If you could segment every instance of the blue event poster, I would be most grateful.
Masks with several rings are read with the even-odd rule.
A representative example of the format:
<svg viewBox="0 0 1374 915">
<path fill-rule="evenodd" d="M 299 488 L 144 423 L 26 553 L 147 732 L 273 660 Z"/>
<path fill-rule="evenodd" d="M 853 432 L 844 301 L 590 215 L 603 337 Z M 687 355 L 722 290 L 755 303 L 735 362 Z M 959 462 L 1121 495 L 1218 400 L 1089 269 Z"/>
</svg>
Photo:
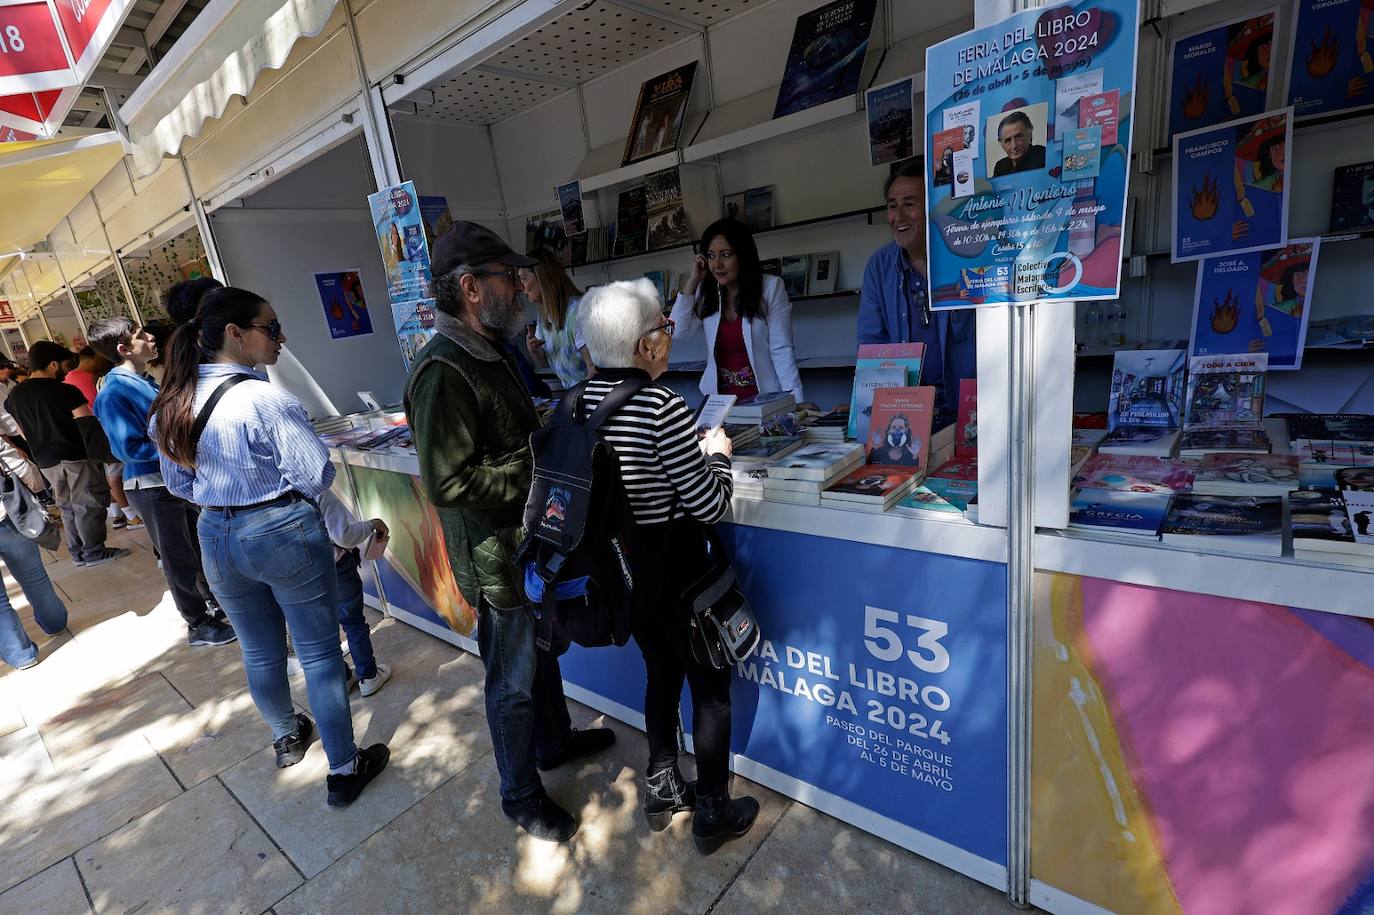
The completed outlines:
<svg viewBox="0 0 1374 915">
<path fill-rule="evenodd" d="M 408 372 L 415 357 L 424 347 L 434 335 L 435 315 L 435 299 L 424 299 L 396 303 L 392 305 L 393 318 L 404 366 Z"/>
<path fill-rule="evenodd" d="M 927 170 L 928 259 L 932 309 L 949 309 L 1027 301 L 1113 299 L 1119 292 L 1132 125 L 1139 14 L 1137 0 L 1085 0 L 1077 3 L 1027 10 L 1000 22 L 933 45 L 926 51 L 925 134 L 929 145 L 946 126 L 946 111 L 978 104 L 984 139 L 973 167 L 972 192 L 955 198 L 953 186 L 935 185 Z M 1074 157 L 1065 168 L 1066 146 L 1081 126 L 1113 137 L 1110 143 L 1103 140 L 1093 162 Z M 1079 106 L 1106 97 L 1119 105 L 1115 117 L 1097 121 Z M 1084 157 L 1084 144 L 1066 154 Z M 939 161 L 928 144 L 926 162 Z"/>
<path fill-rule="evenodd" d="M 1237 353 L 1268 353 L 1268 370 L 1295 370 L 1301 367 L 1320 248 L 1320 238 L 1292 239 L 1288 245 L 1254 252 L 1205 259 L 1199 263 L 1189 356 L 1208 356 Z"/>
<path fill-rule="evenodd" d="M 429 298 L 431 281 L 429 252 L 423 215 L 413 180 L 398 185 L 384 188 L 368 197 L 372 220 L 386 274 L 389 297 L 392 303 Z"/>
<path fill-rule="evenodd" d="M 1370 41 L 1370 31 L 1374 24 L 1374 4 L 1366 0 L 1299 0 L 1293 26 L 1287 96 L 1296 116 L 1325 114 L 1374 104 L 1374 45 Z"/>
<path fill-rule="evenodd" d="M 313 274 L 320 297 L 331 338 L 358 336 L 372 333 L 373 329 L 364 294 L 360 267 L 347 271 Z"/>
<path fill-rule="evenodd" d="M 1287 243 L 1288 192 L 1286 151 L 1291 145 L 1292 109 L 1282 109 L 1175 136 L 1173 151 L 1174 216 L 1172 242 L 1172 261 L 1179 262 L 1279 246 Z"/>
<path fill-rule="evenodd" d="M 1269 107 L 1268 103 L 1276 12 L 1272 8 L 1258 14 L 1253 14 L 1178 38 L 1173 44 L 1171 56 L 1169 106 L 1169 136 L 1261 113 Z"/>
</svg>

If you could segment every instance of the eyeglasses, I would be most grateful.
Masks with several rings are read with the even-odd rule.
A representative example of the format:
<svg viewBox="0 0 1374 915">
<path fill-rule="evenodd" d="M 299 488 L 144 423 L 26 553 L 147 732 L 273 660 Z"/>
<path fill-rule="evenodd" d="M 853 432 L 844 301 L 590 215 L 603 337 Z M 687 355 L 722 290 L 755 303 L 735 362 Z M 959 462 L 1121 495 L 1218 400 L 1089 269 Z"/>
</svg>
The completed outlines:
<svg viewBox="0 0 1374 915">
<path fill-rule="evenodd" d="M 670 318 L 665 318 L 664 323 L 656 326 L 647 331 L 645 335 L 660 331 L 664 332 L 670 338 L 674 336 L 675 330 L 675 322 Z"/>
<path fill-rule="evenodd" d="M 269 340 L 275 342 L 280 338 L 282 331 L 282 327 L 279 319 L 273 319 L 266 323 L 251 323 L 245 326 L 264 330 Z"/>
<path fill-rule="evenodd" d="M 480 277 L 504 277 L 514 285 L 522 285 L 519 271 L 513 267 L 505 267 L 502 269 L 473 271 L 472 275 Z"/>
</svg>

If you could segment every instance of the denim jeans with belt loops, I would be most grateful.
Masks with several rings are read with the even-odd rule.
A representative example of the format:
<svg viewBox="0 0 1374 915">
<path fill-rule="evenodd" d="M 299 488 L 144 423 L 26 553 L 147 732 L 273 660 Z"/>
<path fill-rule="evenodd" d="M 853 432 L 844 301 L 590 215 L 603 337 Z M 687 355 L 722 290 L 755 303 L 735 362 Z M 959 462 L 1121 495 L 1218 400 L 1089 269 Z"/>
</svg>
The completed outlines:
<svg viewBox="0 0 1374 915">
<path fill-rule="evenodd" d="M 294 732 L 296 724 L 286 669 L 288 627 L 306 679 L 308 699 L 331 769 L 348 765 L 356 754 L 339 633 L 336 577 L 333 550 L 317 507 L 307 501 L 299 500 L 246 509 L 202 509 L 198 524 L 204 570 L 210 589 L 232 623 L 241 647 L 249 689 L 256 706 L 278 739 Z"/>
<path fill-rule="evenodd" d="M 57 594 L 43 564 L 43 559 L 37 544 L 19 534 L 8 519 L 0 519 L 0 559 L 20 585 L 26 599 L 33 609 L 34 621 L 47 634 L 54 635 L 62 631 L 67 623 L 67 610 Z M 0 661 L 15 667 L 35 661 L 40 651 L 31 640 L 4 590 L 0 586 Z"/>
</svg>

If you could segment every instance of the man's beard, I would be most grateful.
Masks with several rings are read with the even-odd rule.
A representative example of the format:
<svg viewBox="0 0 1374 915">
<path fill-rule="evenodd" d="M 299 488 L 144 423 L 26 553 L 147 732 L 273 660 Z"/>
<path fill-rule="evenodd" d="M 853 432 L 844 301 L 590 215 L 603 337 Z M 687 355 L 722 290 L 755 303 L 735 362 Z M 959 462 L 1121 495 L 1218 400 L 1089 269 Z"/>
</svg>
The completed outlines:
<svg viewBox="0 0 1374 915">
<path fill-rule="evenodd" d="M 521 292 L 504 299 L 498 297 L 488 289 L 484 289 L 482 302 L 478 314 L 478 321 L 484 331 L 493 337 L 503 339 L 511 333 L 523 311 L 520 301 L 524 296 Z"/>
</svg>

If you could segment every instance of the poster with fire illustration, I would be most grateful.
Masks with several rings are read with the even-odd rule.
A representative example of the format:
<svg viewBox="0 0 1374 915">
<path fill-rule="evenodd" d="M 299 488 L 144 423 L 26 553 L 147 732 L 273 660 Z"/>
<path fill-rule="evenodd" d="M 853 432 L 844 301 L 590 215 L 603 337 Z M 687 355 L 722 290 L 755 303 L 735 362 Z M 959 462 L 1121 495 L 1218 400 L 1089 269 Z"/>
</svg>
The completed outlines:
<svg viewBox="0 0 1374 915">
<path fill-rule="evenodd" d="M 1293 370 L 1300 369 L 1312 304 L 1311 293 L 1315 286 L 1320 238 L 1294 239 L 1287 246 L 1203 260 L 1198 268 L 1190 346 L 1190 356 L 1268 352 L 1268 370 Z"/>
<path fill-rule="evenodd" d="M 1297 117 L 1331 113 L 1374 104 L 1374 42 L 1369 34 L 1374 24 L 1374 0 L 1299 0 L 1294 20 L 1291 46 L 1292 50 L 1287 87 L 1287 98 Z"/>
<path fill-rule="evenodd" d="M 1169 135 L 1210 126 L 1240 117 L 1253 116 L 1268 109 L 1271 66 L 1276 11 L 1271 9 L 1180 37 L 1172 45 L 1169 102 Z"/>
<path fill-rule="evenodd" d="M 1173 147 L 1174 214 L 1171 255 L 1174 263 L 1287 245 L 1289 186 L 1286 153 L 1291 144 L 1293 110 L 1287 108 L 1175 135 Z"/>
</svg>

